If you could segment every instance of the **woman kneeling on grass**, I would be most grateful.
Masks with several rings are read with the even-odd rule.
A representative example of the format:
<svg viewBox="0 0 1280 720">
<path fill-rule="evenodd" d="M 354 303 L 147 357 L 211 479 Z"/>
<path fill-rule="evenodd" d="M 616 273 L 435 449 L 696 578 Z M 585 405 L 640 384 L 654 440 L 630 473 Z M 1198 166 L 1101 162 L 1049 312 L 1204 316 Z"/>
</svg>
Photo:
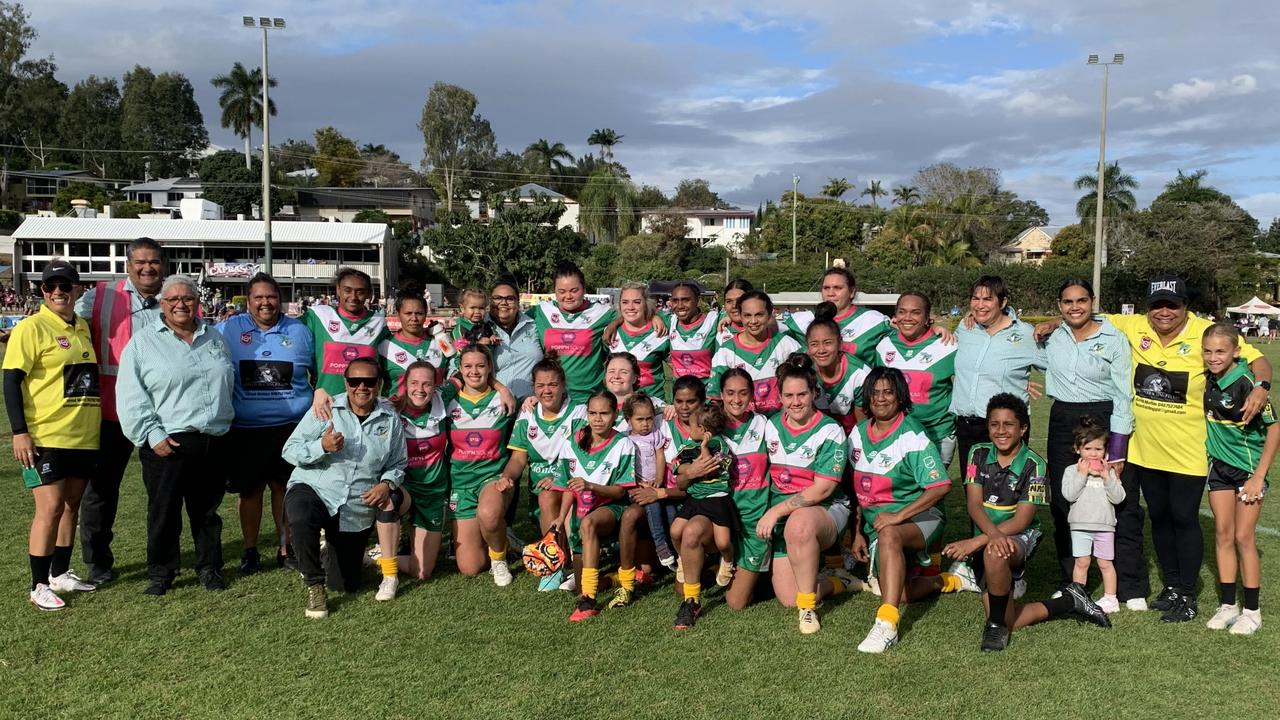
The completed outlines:
<svg viewBox="0 0 1280 720">
<path fill-rule="evenodd" d="M 609 390 L 598 390 L 590 395 L 587 402 L 587 426 L 580 431 L 574 441 L 565 445 L 560 462 L 561 481 L 575 494 L 576 512 L 570 524 L 570 539 L 581 592 L 576 608 L 569 618 L 571 622 L 579 622 L 599 614 L 596 598 L 602 540 L 615 534 L 622 516 L 627 488 L 635 484 L 635 447 L 631 440 L 614 430 L 617 400 Z"/>
<path fill-rule="evenodd" d="M 1242 423 L 1244 401 L 1257 385 L 1248 365 L 1240 357 L 1239 331 L 1228 324 L 1216 324 L 1205 331 L 1202 340 L 1202 352 L 1209 377 L 1203 401 L 1209 417 L 1207 448 L 1211 463 L 1208 477 L 1209 499 L 1214 516 L 1220 599 L 1221 605 L 1207 624 L 1211 630 L 1229 629 L 1232 635 L 1251 635 L 1261 628 L 1259 600 L 1261 570 L 1256 542 L 1256 528 L 1267 486 L 1266 475 L 1280 445 L 1280 428 L 1269 399 L 1261 412 L 1248 423 Z M 1239 555 L 1239 573 L 1243 588 L 1243 611 L 1236 604 L 1237 551 Z"/>
<path fill-rule="evenodd" d="M 845 591 L 852 579 L 837 572 L 826 578 L 819 577 L 820 552 L 835 543 L 848 522 L 850 510 L 847 496 L 839 485 L 846 464 L 845 435 L 836 421 L 817 411 L 814 403 L 819 388 L 812 359 L 801 353 L 793 353 L 776 371 L 783 410 L 769 420 L 765 428 L 772 484 L 769 501 L 774 503 L 763 515 L 754 528 L 756 536 L 773 541 L 773 588 L 778 599 L 785 607 L 797 607 L 800 633 L 811 634 L 821 630 L 815 607 L 820 598 Z"/>
<path fill-rule="evenodd" d="M 410 555 L 399 558 L 399 567 L 420 580 L 431 578 L 438 557 L 449 496 L 449 485 L 447 460 L 449 419 L 444 395 L 436 382 L 438 369 L 428 361 L 415 361 L 407 367 L 401 379 L 401 391 L 396 403 L 402 419 L 408 458 L 403 486 L 411 502 L 413 533 Z"/>
<path fill-rule="evenodd" d="M 1009 393 L 1000 393 L 990 399 L 986 414 L 990 442 L 974 444 L 967 461 L 965 483 L 968 513 L 979 534 L 970 539 L 951 543 L 943 549 L 944 556 L 961 560 L 982 550 L 982 564 L 986 591 L 983 596 L 987 614 L 981 646 L 983 652 L 1003 651 L 1009 643 L 1011 630 L 1047 620 L 1071 615 L 1105 628 L 1112 626 L 1106 613 L 1092 601 L 1084 587 L 1074 582 L 1063 588 L 1059 597 L 1020 606 L 1011 599 L 1014 578 L 1019 576 L 1038 545 L 1041 535 L 1037 513 L 1038 507 L 1048 505 L 1047 463 L 1022 442 L 1030 422 L 1028 407 L 1022 400 Z M 944 576 L 944 581 L 953 587 L 959 582 L 954 576 Z"/>
</svg>

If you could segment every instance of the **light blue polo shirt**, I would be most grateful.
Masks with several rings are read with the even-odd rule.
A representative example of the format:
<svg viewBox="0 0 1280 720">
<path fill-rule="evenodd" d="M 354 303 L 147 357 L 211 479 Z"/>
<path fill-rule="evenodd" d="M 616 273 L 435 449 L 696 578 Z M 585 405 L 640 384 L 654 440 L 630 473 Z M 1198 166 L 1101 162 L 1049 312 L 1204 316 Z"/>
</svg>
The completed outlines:
<svg viewBox="0 0 1280 720">
<path fill-rule="evenodd" d="M 532 395 L 532 370 L 534 365 L 542 359 L 544 354 L 538 338 L 536 323 L 524 313 L 520 313 L 510 335 L 501 326 L 494 322 L 495 333 L 501 341 L 493 348 L 498 380 L 508 387 L 518 400 Z"/>
<path fill-rule="evenodd" d="M 1027 403 L 1030 371 L 1033 367 L 1046 368 L 1045 354 L 1037 347 L 1033 328 L 1026 323 L 1015 319 L 1011 325 L 991 335 L 981 325 L 968 328 L 962 323 L 956 328 L 957 348 L 955 356 L 955 372 L 951 411 L 955 416 L 985 418 L 989 400 L 996 394 L 1009 392 Z"/>
<path fill-rule="evenodd" d="M 248 314 L 238 314 L 216 325 L 230 351 L 235 371 L 233 402 L 235 413 L 234 427 L 266 427 L 296 423 L 310 408 L 313 393 L 310 382 L 314 357 L 314 343 L 311 331 L 301 322 L 282 314 L 274 328 L 263 331 Z"/>
</svg>

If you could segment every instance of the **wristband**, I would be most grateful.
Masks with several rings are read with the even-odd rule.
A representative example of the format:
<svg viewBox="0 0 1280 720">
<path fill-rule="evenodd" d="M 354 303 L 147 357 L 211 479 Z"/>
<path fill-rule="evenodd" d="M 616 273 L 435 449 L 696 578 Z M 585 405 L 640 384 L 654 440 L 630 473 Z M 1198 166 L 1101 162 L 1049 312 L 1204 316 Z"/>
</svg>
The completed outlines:
<svg viewBox="0 0 1280 720">
<path fill-rule="evenodd" d="M 1107 452 L 1107 462 L 1112 463 L 1121 462 L 1125 461 L 1130 437 L 1128 434 L 1124 434 L 1112 432 L 1108 435 Z"/>
</svg>

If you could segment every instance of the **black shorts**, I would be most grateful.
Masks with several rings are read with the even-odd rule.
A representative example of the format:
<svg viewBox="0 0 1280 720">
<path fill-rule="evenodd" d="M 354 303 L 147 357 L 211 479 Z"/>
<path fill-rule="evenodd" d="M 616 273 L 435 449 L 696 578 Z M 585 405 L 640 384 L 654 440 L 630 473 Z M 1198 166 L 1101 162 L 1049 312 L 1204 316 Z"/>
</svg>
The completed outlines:
<svg viewBox="0 0 1280 720">
<path fill-rule="evenodd" d="M 1251 477 L 1252 473 L 1230 465 L 1216 459 L 1211 459 L 1210 466 L 1207 478 L 1209 492 L 1222 491 L 1238 492 Z M 1264 481 L 1264 490 L 1269 487 L 1269 481 Z"/>
<path fill-rule="evenodd" d="M 84 449 L 69 449 L 36 447 L 34 467 L 23 472 L 24 483 L 29 489 L 53 483 L 68 478 L 90 479 L 96 472 L 97 451 Z"/>
<path fill-rule="evenodd" d="M 283 446 L 293 432 L 296 423 L 274 426 L 249 428 L 233 427 L 221 441 L 226 455 L 227 486 L 228 492 L 237 493 L 243 496 L 253 495 L 271 481 L 286 483 L 294 468 L 281 457 Z"/>
<path fill-rule="evenodd" d="M 687 498 L 677 512 L 675 518 L 691 519 L 697 516 L 707 517 L 715 525 L 732 529 L 737 522 L 738 516 L 737 509 L 730 496 L 724 495 L 705 499 Z"/>
</svg>

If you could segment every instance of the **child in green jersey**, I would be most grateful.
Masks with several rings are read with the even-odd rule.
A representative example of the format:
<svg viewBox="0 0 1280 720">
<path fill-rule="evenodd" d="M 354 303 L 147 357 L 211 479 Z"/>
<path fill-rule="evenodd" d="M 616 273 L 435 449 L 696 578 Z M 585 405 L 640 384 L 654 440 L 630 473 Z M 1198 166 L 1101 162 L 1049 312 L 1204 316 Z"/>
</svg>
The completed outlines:
<svg viewBox="0 0 1280 720">
<path fill-rule="evenodd" d="M 1204 404 L 1208 420 L 1207 450 L 1211 462 L 1208 476 L 1209 498 L 1214 517 L 1221 605 L 1206 625 L 1212 630 L 1228 629 L 1234 635 L 1251 635 L 1261 628 L 1259 600 L 1261 570 L 1256 539 L 1256 527 L 1267 487 L 1266 475 L 1280 445 L 1280 428 L 1269 400 L 1258 415 L 1244 422 L 1244 402 L 1255 387 L 1261 387 L 1241 357 L 1239 331 L 1229 324 L 1219 323 L 1205 330 L 1202 339 L 1202 353 L 1207 370 Z M 1243 611 L 1236 604 L 1237 553 L 1239 557 L 1239 573 L 1243 586 Z"/>
</svg>

